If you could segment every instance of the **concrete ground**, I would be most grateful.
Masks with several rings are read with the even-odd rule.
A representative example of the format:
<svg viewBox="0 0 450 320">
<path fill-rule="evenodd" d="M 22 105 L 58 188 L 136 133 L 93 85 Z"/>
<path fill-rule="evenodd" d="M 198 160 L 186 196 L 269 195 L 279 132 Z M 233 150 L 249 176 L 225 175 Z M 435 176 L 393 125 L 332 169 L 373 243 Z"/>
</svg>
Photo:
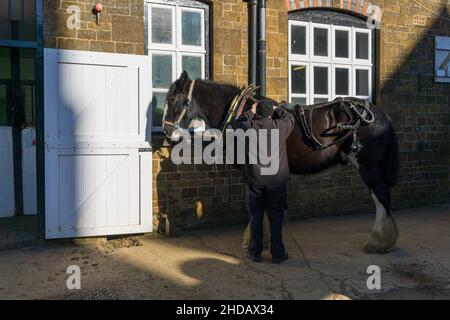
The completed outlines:
<svg viewBox="0 0 450 320">
<path fill-rule="evenodd" d="M 289 222 L 285 226 L 285 243 L 290 255 L 290 260 L 280 265 L 274 265 L 269 262 L 270 256 L 265 252 L 263 263 L 255 263 L 247 260 L 240 243 L 243 227 L 187 232 L 176 238 L 141 237 L 110 241 L 80 241 L 76 245 L 67 243 L 52 243 L 42 246 L 0 251 L 0 299 L 450 299 L 450 203 L 430 207 L 404 210 L 395 212 L 400 231 L 400 237 L 396 250 L 384 255 L 369 255 L 362 251 L 374 219 L 373 215 L 321 218 Z M 68 290 L 66 286 L 67 275 L 66 270 L 69 265 L 78 265 L 81 270 L 81 290 Z M 369 276 L 365 271 L 369 265 L 378 265 L 381 270 L 381 290 L 368 290 L 366 283 Z"/>
</svg>

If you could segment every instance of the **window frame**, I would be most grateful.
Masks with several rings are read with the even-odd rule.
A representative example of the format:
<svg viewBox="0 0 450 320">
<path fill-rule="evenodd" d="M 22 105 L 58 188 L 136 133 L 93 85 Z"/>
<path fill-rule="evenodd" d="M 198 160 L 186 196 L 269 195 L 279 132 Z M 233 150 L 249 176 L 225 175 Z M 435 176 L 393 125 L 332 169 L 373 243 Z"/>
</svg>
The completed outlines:
<svg viewBox="0 0 450 320">
<path fill-rule="evenodd" d="M 310 52 L 310 56 L 309 56 L 311 60 L 314 60 L 314 62 L 331 62 L 331 36 L 332 38 L 331 31 L 331 25 L 324 24 L 320 23 L 310 23 L 309 31 L 310 33 L 310 46 L 311 50 Z M 316 56 L 314 50 L 315 50 L 314 41 L 314 30 L 315 28 L 322 29 L 326 29 L 327 31 L 327 56 Z"/>
<path fill-rule="evenodd" d="M 293 57 L 293 58 L 297 60 L 306 59 L 309 57 L 309 52 L 310 46 L 309 44 L 310 38 L 308 26 L 308 22 L 305 22 L 293 20 L 289 20 L 288 39 L 289 39 L 288 44 L 289 55 Z M 292 51 L 292 26 L 303 26 L 306 28 L 305 33 L 305 55 L 297 54 L 293 54 Z"/>
<path fill-rule="evenodd" d="M 183 51 L 178 54 L 177 55 L 177 65 L 181 67 L 181 69 L 185 69 L 183 67 L 182 60 L 183 56 L 200 57 L 201 59 L 201 78 L 205 79 L 205 73 L 206 75 L 205 68 L 205 54 L 203 53 L 193 52 L 189 52 Z M 179 75 L 182 72 L 178 72 Z"/>
<path fill-rule="evenodd" d="M 332 25 L 332 55 L 331 57 L 332 61 L 336 61 L 338 63 L 343 63 L 345 64 L 352 63 L 353 55 L 352 49 L 353 37 L 353 32 L 351 27 L 342 26 L 336 25 Z M 348 53 L 349 57 L 348 58 L 336 57 L 336 42 L 335 31 L 344 31 L 348 32 Z"/>
<path fill-rule="evenodd" d="M 337 63 L 332 65 L 332 81 L 333 79 L 332 83 L 332 99 L 335 99 L 336 97 L 343 96 L 341 95 L 336 93 L 336 84 L 335 86 L 336 80 L 335 82 L 336 76 L 336 69 L 347 69 L 349 78 L 348 89 L 349 92 L 348 97 L 354 91 L 353 88 L 353 77 L 352 72 L 353 69 L 351 65 L 347 64 L 339 64 Z"/>
<path fill-rule="evenodd" d="M 371 100 L 372 80 L 372 68 L 371 66 L 367 66 L 357 65 L 353 70 L 353 75 L 354 79 L 353 83 L 353 88 L 354 96 L 358 98 Z M 368 70 L 368 96 L 361 95 L 357 95 L 356 92 L 357 81 L 356 80 L 356 71 L 359 70 Z"/>
<path fill-rule="evenodd" d="M 307 104 L 314 104 L 314 99 L 319 98 L 328 98 L 330 101 L 342 95 L 336 95 L 336 87 L 335 82 L 336 68 L 344 68 L 349 70 L 349 84 L 348 82 L 349 94 L 346 96 L 352 96 L 372 101 L 374 92 L 372 75 L 374 74 L 374 64 L 372 34 L 372 30 L 349 26 L 330 24 L 329 25 L 310 21 L 302 21 L 289 19 L 288 45 L 288 64 L 289 68 L 288 81 L 288 96 L 290 101 L 294 98 L 306 98 Z M 309 38 L 305 55 L 293 54 L 291 46 L 292 37 L 291 26 L 296 25 L 306 26 L 306 33 Z M 292 65 L 306 65 L 306 77 L 307 81 L 306 86 L 307 94 L 297 94 L 292 92 Z M 328 57 L 318 56 L 314 55 L 314 27 L 324 28 L 328 25 Z M 328 95 L 314 94 L 314 66 L 324 66 L 328 67 Z M 349 34 L 349 58 L 335 58 L 335 30 L 346 30 Z M 369 94 L 366 96 L 356 95 L 356 69 L 369 70 L 369 77 L 368 82 Z M 356 32 L 368 33 L 368 59 L 356 59 Z"/>
<path fill-rule="evenodd" d="M 308 81 L 309 70 L 310 66 L 309 63 L 289 61 L 289 80 L 288 89 L 290 93 L 290 101 L 292 97 L 293 98 L 305 98 L 308 104 L 309 100 L 309 94 L 310 90 L 309 89 L 310 81 Z M 306 70 L 305 71 L 305 81 L 306 79 L 305 90 L 306 91 L 304 94 L 298 93 L 293 93 L 292 90 L 292 78 L 291 74 L 293 65 L 294 66 L 305 66 Z"/>
<path fill-rule="evenodd" d="M 198 6 L 179 0 L 164 2 L 157 0 L 145 0 L 146 10 L 145 18 L 146 30 L 145 50 L 152 65 L 152 58 L 154 54 L 172 54 L 172 82 L 176 80 L 183 70 L 182 61 L 182 56 L 190 56 L 201 57 L 202 61 L 201 66 L 201 78 L 206 80 L 209 76 L 209 68 L 210 62 L 209 49 L 210 41 L 208 33 L 210 14 L 211 8 L 206 4 L 198 0 Z M 153 7 L 166 8 L 172 9 L 172 44 L 161 44 L 152 42 L 152 22 L 151 15 Z M 201 46 L 182 45 L 182 11 L 195 12 L 201 13 Z M 157 133 L 163 133 L 162 125 L 157 126 L 153 124 L 153 109 L 151 115 L 151 124 L 152 132 Z M 153 88 L 153 77 L 151 74 L 151 91 L 157 93 L 167 93 L 170 88 Z"/>
<path fill-rule="evenodd" d="M 353 64 L 362 65 L 368 65 L 373 63 L 372 60 L 372 33 L 370 29 L 365 29 L 352 27 L 353 31 L 353 35 L 354 43 L 355 44 L 352 51 L 353 51 Z M 357 59 L 356 56 L 356 33 L 363 33 L 368 34 L 368 59 Z"/>
<path fill-rule="evenodd" d="M 313 105 L 316 98 L 319 98 L 317 99 L 325 98 L 330 99 L 332 95 L 331 90 L 332 85 L 331 84 L 330 77 L 332 72 L 331 71 L 332 65 L 328 63 L 320 62 L 311 62 L 310 65 L 310 78 L 309 80 L 311 84 L 310 97 L 310 101 L 311 101 Z M 327 94 L 316 94 L 314 91 L 315 87 L 315 83 L 314 70 L 315 67 L 318 67 L 327 68 Z"/>
<path fill-rule="evenodd" d="M 206 54 L 205 45 L 205 14 L 203 9 L 194 8 L 190 7 L 187 7 L 183 5 L 177 5 L 177 14 L 176 18 L 177 28 L 177 50 L 179 47 L 181 51 L 188 51 L 197 52 L 202 49 Z M 196 12 L 201 14 L 201 21 L 204 23 L 201 23 L 201 46 L 183 45 L 182 42 L 182 11 L 192 12 Z"/>
<path fill-rule="evenodd" d="M 159 50 L 152 50 L 151 54 L 149 54 L 150 63 L 151 67 L 153 64 L 153 56 L 156 55 L 171 55 L 172 57 L 172 67 L 177 57 L 175 52 Z M 151 75 L 152 92 L 168 92 L 169 88 L 157 88 L 153 87 L 153 75 Z M 176 76 L 176 72 L 175 68 L 172 68 L 172 78 L 173 80 Z M 153 71 L 153 67 L 152 66 L 152 71 Z"/>
<path fill-rule="evenodd" d="M 42 0 L 34 0 L 34 14 L 32 15 L 34 19 L 34 23 L 30 24 L 34 27 L 34 35 L 31 40 L 25 37 L 26 33 L 26 22 L 25 18 L 26 13 L 25 11 L 30 8 L 30 4 L 23 0 L 19 2 L 14 2 L 15 4 L 19 3 L 18 11 L 20 9 L 19 15 L 19 19 L 13 19 L 13 10 L 12 5 L 13 1 L 7 0 L 6 3 L 7 10 L 6 15 L 6 28 L 7 38 L 0 37 L 0 45 L 3 46 L 15 47 L 28 48 L 36 48 L 38 40 L 37 17 L 37 13 L 39 8 L 42 4 Z M 19 30 L 19 34 L 18 39 L 12 39 L 12 30 L 11 21 L 20 20 Z"/>
<path fill-rule="evenodd" d="M 167 49 L 172 50 L 176 49 L 176 34 L 177 30 L 176 21 L 176 14 L 175 14 L 176 7 L 171 5 L 163 5 L 158 3 L 148 2 L 148 10 L 147 15 L 148 27 L 148 31 L 147 48 L 151 47 L 157 49 Z M 152 15 L 153 8 L 171 9 L 172 13 L 172 44 L 156 43 L 152 42 L 152 34 L 153 32 L 151 15 Z"/>
</svg>

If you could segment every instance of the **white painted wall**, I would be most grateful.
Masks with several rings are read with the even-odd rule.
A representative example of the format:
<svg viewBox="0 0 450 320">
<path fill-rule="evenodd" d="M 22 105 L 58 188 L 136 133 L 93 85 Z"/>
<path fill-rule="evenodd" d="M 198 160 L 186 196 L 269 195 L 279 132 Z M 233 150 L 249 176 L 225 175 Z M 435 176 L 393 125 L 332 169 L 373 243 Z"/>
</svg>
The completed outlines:
<svg viewBox="0 0 450 320">
<path fill-rule="evenodd" d="M 22 132 L 22 164 L 23 186 L 23 206 L 25 215 L 37 215 L 37 194 L 36 171 L 36 151 L 35 140 L 36 142 L 35 128 L 25 128 Z"/>
<path fill-rule="evenodd" d="M 6 127 L 0 126 L 0 218 L 13 216 L 15 211 L 14 196 L 14 185 L 13 162 L 12 137 L 11 127 Z"/>
</svg>

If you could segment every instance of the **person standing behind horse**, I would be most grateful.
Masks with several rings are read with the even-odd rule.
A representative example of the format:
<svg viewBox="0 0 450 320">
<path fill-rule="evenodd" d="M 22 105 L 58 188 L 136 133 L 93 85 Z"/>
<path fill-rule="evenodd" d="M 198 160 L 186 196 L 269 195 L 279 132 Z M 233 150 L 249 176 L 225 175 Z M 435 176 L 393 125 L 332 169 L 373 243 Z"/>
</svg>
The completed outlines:
<svg viewBox="0 0 450 320">
<path fill-rule="evenodd" d="M 262 147 L 272 156 L 274 152 L 278 152 L 279 165 L 276 173 L 267 175 L 260 173 L 265 165 L 260 162 L 261 158 L 257 157 L 257 163 L 250 163 L 249 158 L 249 152 L 247 147 L 246 163 L 243 167 L 243 176 L 247 185 L 246 196 L 246 202 L 250 215 L 250 230 L 251 238 L 247 254 L 248 259 L 260 263 L 263 246 L 263 223 L 264 209 L 268 207 L 270 226 L 272 263 L 280 263 L 288 259 L 288 255 L 285 249 L 282 238 L 282 228 L 284 213 L 287 208 L 287 183 L 290 175 L 286 148 L 286 141 L 295 126 L 295 119 L 290 113 L 280 108 L 276 108 L 271 100 L 265 99 L 255 104 L 237 120 L 237 128 L 245 130 L 255 130 L 258 141 L 258 150 Z M 278 130 L 279 143 L 272 147 L 270 137 L 264 141 L 268 146 L 261 146 L 260 131 L 265 129 L 269 135 L 273 134 L 274 130 Z"/>
</svg>

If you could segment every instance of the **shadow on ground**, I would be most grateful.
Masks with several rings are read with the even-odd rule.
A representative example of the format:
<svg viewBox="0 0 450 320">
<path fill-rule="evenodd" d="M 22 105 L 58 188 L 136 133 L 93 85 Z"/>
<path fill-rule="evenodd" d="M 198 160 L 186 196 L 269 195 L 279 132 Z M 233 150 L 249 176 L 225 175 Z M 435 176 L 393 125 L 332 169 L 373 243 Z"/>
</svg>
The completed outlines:
<svg viewBox="0 0 450 320">
<path fill-rule="evenodd" d="M 111 242 L 87 241 L 74 245 L 57 243 L 17 250 L 0 251 L 0 299 L 450 299 L 450 204 L 425 208 L 404 210 L 397 214 L 401 235 L 397 248 L 387 255 L 367 255 L 362 249 L 368 237 L 374 216 L 368 215 L 311 219 L 287 223 L 285 229 L 285 242 L 291 258 L 285 263 L 278 265 L 271 264 L 269 254 L 265 253 L 263 263 L 248 262 L 240 245 L 243 227 L 188 232 L 176 238 L 141 237 L 133 240 Z M 78 265 L 81 269 L 81 290 L 69 291 L 66 286 L 67 275 L 66 270 L 69 265 Z M 381 269 L 381 290 L 368 290 L 366 283 L 368 276 L 366 270 L 369 265 L 378 265 Z"/>
</svg>

